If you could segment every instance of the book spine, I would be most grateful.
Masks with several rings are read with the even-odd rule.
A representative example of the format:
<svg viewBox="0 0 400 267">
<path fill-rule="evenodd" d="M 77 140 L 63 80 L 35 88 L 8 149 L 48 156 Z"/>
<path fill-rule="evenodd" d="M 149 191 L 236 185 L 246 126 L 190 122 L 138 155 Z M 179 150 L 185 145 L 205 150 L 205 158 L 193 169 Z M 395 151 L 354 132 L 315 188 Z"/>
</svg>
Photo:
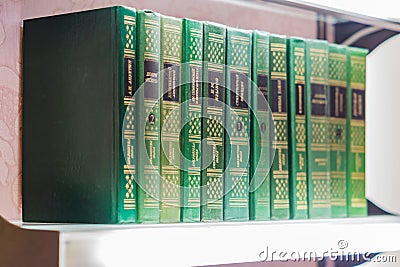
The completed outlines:
<svg viewBox="0 0 400 267">
<path fill-rule="evenodd" d="M 346 145 L 346 135 L 347 131 L 346 122 L 346 108 L 348 71 L 347 68 L 348 60 L 345 47 L 333 44 L 329 44 L 329 100 L 330 104 L 329 121 L 330 153 L 331 197 L 331 212 L 332 217 L 347 217 L 347 204 L 346 200 L 347 196 L 346 175 L 347 162 Z"/>
<path fill-rule="evenodd" d="M 303 39 L 289 38 L 287 44 L 288 57 L 289 87 L 289 153 L 290 157 L 289 161 L 290 171 L 289 170 L 290 197 L 291 201 L 290 206 L 290 218 L 295 219 L 306 219 L 308 215 L 307 186 L 307 167 L 306 144 L 306 126 L 305 83 L 306 79 L 305 42 Z"/>
<path fill-rule="evenodd" d="M 252 85 L 250 101 L 252 103 L 251 108 L 251 136 L 253 139 L 250 144 L 251 148 L 250 165 L 251 181 L 250 190 L 250 220 L 270 220 L 270 156 L 269 154 L 270 150 L 269 135 L 270 115 L 268 104 L 269 80 L 269 35 L 266 33 L 255 31 L 253 32 L 252 49 Z"/>
<path fill-rule="evenodd" d="M 137 85 L 138 89 L 137 102 L 141 104 L 137 106 L 137 122 L 139 131 L 137 135 L 138 145 L 138 197 L 138 222 L 143 223 L 158 223 L 160 210 L 160 109 L 159 105 L 160 93 L 160 83 L 159 79 L 160 61 L 160 19 L 159 14 L 149 11 L 137 11 Z"/>
<path fill-rule="evenodd" d="M 135 119 L 136 115 L 135 98 L 134 100 L 136 60 L 135 56 L 136 50 L 136 10 L 118 7 L 117 11 L 119 39 L 119 64 L 120 82 L 120 122 L 122 142 L 120 142 L 120 167 L 119 165 L 120 174 L 118 198 L 118 222 L 135 222 L 137 218 L 136 197 L 137 199 L 137 186 L 136 181 L 137 177 L 136 168 L 136 123 Z"/>
<path fill-rule="evenodd" d="M 161 81 L 162 92 L 161 109 L 161 179 L 161 199 L 160 222 L 180 222 L 180 217 L 180 148 L 179 138 L 181 129 L 180 122 L 181 118 L 180 109 L 181 62 L 182 58 L 182 19 L 163 16 L 161 18 L 161 66 L 162 70 Z"/>
<path fill-rule="evenodd" d="M 211 23 L 204 23 L 203 50 L 204 55 L 203 82 L 203 95 L 206 100 L 202 101 L 203 118 L 202 139 L 206 139 L 202 144 L 202 164 L 201 221 L 219 221 L 223 220 L 223 179 L 224 157 L 224 109 L 223 104 L 225 100 L 224 90 L 225 86 L 226 29 L 225 26 Z"/>
<path fill-rule="evenodd" d="M 329 120 L 328 116 L 329 112 L 328 91 L 328 45 L 326 41 L 313 40 L 309 40 L 306 44 L 307 49 L 306 53 L 307 57 L 307 91 L 306 89 L 307 105 L 306 111 L 307 135 L 308 169 L 308 182 L 309 218 L 329 218 L 331 215 L 330 192 L 329 149 L 329 136 L 328 128 Z"/>
<path fill-rule="evenodd" d="M 275 153 L 271 169 L 271 219 L 288 219 L 290 214 L 289 203 L 289 166 L 288 143 L 288 130 L 287 83 L 287 74 L 286 41 L 286 37 L 270 34 L 270 83 L 271 87 L 269 100 L 272 113 L 272 117 L 274 121 L 274 128 L 273 132 L 274 136 L 272 147 Z"/>
<path fill-rule="evenodd" d="M 226 105 L 225 114 L 225 122 L 227 133 L 225 136 L 225 153 L 224 192 L 224 221 L 245 221 L 249 219 L 249 169 L 250 147 L 250 117 L 249 106 L 251 86 L 251 48 L 252 43 L 251 32 L 232 28 L 227 28 L 227 37 L 226 60 L 227 64 L 226 77 L 225 101 Z"/>
<path fill-rule="evenodd" d="M 201 111 L 202 83 L 201 83 L 203 72 L 202 66 L 203 56 L 203 23 L 198 21 L 183 19 L 183 43 L 182 88 L 181 92 L 182 114 L 182 120 L 183 128 L 181 134 L 181 150 L 183 154 L 181 175 L 182 177 L 182 191 L 181 220 L 184 222 L 200 222 L 200 200 L 201 168 L 201 133 L 202 129 L 201 124 Z"/>
<path fill-rule="evenodd" d="M 348 64 L 349 74 L 349 84 L 348 95 L 347 125 L 349 130 L 347 134 L 348 145 L 347 150 L 348 167 L 347 172 L 347 182 L 348 190 L 347 203 L 349 216 L 354 217 L 367 215 L 367 204 L 365 194 L 365 93 L 366 63 L 366 56 L 368 51 L 364 49 L 354 48 L 348 48 L 348 54 L 349 60 Z"/>
</svg>

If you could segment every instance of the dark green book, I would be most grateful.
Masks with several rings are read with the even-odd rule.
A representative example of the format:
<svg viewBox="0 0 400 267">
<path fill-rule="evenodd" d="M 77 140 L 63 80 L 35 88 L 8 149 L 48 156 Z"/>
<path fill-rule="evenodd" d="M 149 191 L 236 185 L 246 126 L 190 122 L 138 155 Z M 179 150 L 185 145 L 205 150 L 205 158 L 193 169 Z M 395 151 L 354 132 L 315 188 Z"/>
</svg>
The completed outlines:
<svg viewBox="0 0 400 267">
<path fill-rule="evenodd" d="M 347 204 L 349 217 L 367 216 L 367 204 L 365 194 L 365 89 L 366 67 L 366 57 L 369 50 L 358 48 L 347 48 L 349 60 L 348 62 L 349 78 L 349 85 L 347 99 L 348 106 L 347 113 L 347 125 L 348 129 L 347 138 L 347 158 L 348 162 L 347 169 L 347 183 L 348 189 Z"/>
<path fill-rule="evenodd" d="M 252 36 L 250 31 L 232 28 L 227 28 L 226 63 L 227 61 L 225 99 L 226 103 L 225 116 L 225 121 L 227 133 L 225 136 L 225 161 L 224 184 L 224 221 L 245 221 L 249 219 L 249 169 L 250 147 L 250 117 L 249 106 L 251 86 L 251 58 Z"/>
<path fill-rule="evenodd" d="M 135 101 L 133 97 L 135 87 L 136 19 L 135 10 L 122 7 L 113 7 L 103 9 L 29 20 L 24 21 L 23 36 L 23 111 L 22 158 L 23 180 L 22 188 L 23 208 L 23 220 L 33 222 L 64 223 L 120 223 L 136 221 L 136 183 L 137 173 Z"/>
<path fill-rule="evenodd" d="M 269 154 L 270 150 L 270 142 L 269 127 L 271 124 L 271 116 L 268 104 L 269 78 L 269 34 L 264 32 L 254 31 L 252 41 L 252 84 L 250 101 L 251 105 L 251 134 L 252 140 L 250 143 L 251 154 L 250 159 L 250 175 L 251 181 L 249 189 L 250 193 L 250 220 L 270 220 L 270 158 Z"/>
<path fill-rule="evenodd" d="M 290 215 L 289 198 L 289 165 L 288 142 L 288 119 L 287 64 L 286 37 L 278 35 L 270 34 L 270 41 L 270 95 L 269 99 L 272 116 L 274 123 L 272 148 L 275 154 L 270 155 L 274 157 L 271 169 L 271 182 L 270 186 L 271 194 L 271 219 L 288 219 Z"/>
<path fill-rule="evenodd" d="M 160 222 L 180 222 L 180 165 L 181 161 L 180 156 L 180 133 L 181 127 L 180 123 L 181 119 L 180 106 L 181 67 L 182 53 L 182 20 L 177 18 L 161 16 L 161 63 L 162 69 L 161 82 L 162 90 L 161 113 L 161 203 Z"/>
<path fill-rule="evenodd" d="M 331 197 L 331 207 L 332 217 L 347 217 L 347 204 L 346 200 L 347 196 L 346 175 L 347 162 L 346 145 L 346 135 L 347 131 L 346 122 L 346 108 L 348 72 L 348 61 L 346 47 L 333 44 L 329 44 L 329 95 L 330 108 L 329 117 L 330 155 Z"/>
<path fill-rule="evenodd" d="M 289 168 L 289 189 L 291 202 L 290 205 L 290 218 L 295 219 L 306 219 L 308 215 L 307 184 L 307 177 L 306 132 L 306 99 L 305 95 L 306 79 L 306 71 L 305 40 L 298 38 L 289 38 L 287 41 L 288 60 L 289 108 Z"/>
<path fill-rule="evenodd" d="M 202 82 L 203 38 L 203 23 L 198 21 L 187 19 L 183 19 L 183 31 L 182 78 L 183 80 L 181 89 L 182 115 L 181 149 L 183 154 L 181 175 L 182 177 L 182 197 L 181 220 L 184 222 L 196 222 L 200 221 L 200 204 L 201 164 L 201 112 Z"/>
<path fill-rule="evenodd" d="M 224 160 L 224 122 L 225 80 L 226 35 L 226 27 L 222 25 L 209 22 L 204 22 L 203 51 L 204 55 L 203 76 L 203 97 L 208 99 L 202 101 L 203 118 L 202 121 L 202 139 L 204 139 L 202 150 L 202 179 L 201 183 L 202 187 L 201 196 L 201 221 L 219 221 L 223 220 L 223 182 Z"/>
<path fill-rule="evenodd" d="M 308 185 L 308 198 L 309 208 L 308 212 L 309 218 L 329 218 L 331 214 L 330 177 L 329 159 L 330 154 L 329 141 L 329 116 L 328 69 L 328 42 L 319 40 L 308 40 L 306 44 L 307 65 L 306 90 L 307 104 L 306 113 L 307 133 Z"/>
<path fill-rule="evenodd" d="M 137 105 L 138 133 L 137 137 L 138 143 L 138 211 L 138 222 L 143 223 L 155 223 L 159 222 L 160 212 L 160 98 L 161 98 L 160 85 L 160 15 L 151 11 L 137 11 L 137 84 L 138 88 L 136 101 L 141 105 Z"/>
</svg>

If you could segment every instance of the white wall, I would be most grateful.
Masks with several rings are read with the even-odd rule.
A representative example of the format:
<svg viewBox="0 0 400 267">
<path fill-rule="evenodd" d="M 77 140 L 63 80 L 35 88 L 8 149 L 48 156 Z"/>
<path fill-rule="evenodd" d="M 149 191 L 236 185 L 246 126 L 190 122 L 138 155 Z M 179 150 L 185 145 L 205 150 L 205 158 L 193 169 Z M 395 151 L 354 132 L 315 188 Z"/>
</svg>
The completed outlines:
<svg viewBox="0 0 400 267">
<path fill-rule="evenodd" d="M 367 197 L 376 204 L 386 210 L 400 215 L 400 34 L 383 43 L 370 54 L 367 58 L 366 121 L 366 175 Z"/>
</svg>

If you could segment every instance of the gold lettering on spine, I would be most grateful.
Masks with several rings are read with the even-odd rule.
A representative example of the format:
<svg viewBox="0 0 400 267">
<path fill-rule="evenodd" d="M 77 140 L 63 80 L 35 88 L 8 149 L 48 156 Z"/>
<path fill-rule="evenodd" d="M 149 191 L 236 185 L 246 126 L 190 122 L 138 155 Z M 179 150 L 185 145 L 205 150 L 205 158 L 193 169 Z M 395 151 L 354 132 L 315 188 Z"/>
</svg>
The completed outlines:
<svg viewBox="0 0 400 267">
<path fill-rule="evenodd" d="M 176 96 L 176 71 L 174 68 L 170 67 L 167 68 L 168 76 L 168 85 L 167 94 L 169 98 L 175 98 Z"/>
<path fill-rule="evenodd" d="M 318 166 L 327 166 L 328 159 L 326 158 L 315 158 L 314 161 Z"/>
<path fill-rule="evenodd" d="M 336 161 L 337 166 L 337 171 L 340 171 L 342 164 L 342 159 L 341 154 L 338 150 L 337 152 L 337 156 L 336 154 L 337 162 Z"/>
<path fill-rule="evenodd" d="M 278 154 L 277 152 L 278 156 L 278 166 L 279 166 L 278 168 L 281 172 L 283 169 L 282 155 L 282 153 L 283 155 L 282 150 L 281 148 L 278 148 Z"/>
<path fill-rule="evenodd" d="M 150 161 L 150 164 L 153 164 L 154 154 L 155 151 L 153 149 L 153 141 L 150 140 L 149 143 L 149 149 L 150 153 L 149 157 Z"/>
<path fill-rule="evenodd" d="M 147 73 L 146 71 L 145 78 L 145 82 L 154 83 L 158 83 L 158 75 L 157 73 L 148 71 Z"/>
<path fill-rule="evenodd" d="M 194 67 L 192 67 L 191 70 L 191 99 L 192 103 L 199 104 L 199 82 L 200 72 L 198 68 Z"/>
<path fill-rule="evenodd" d="M 356 117 L 357 117 L 357 95 L 354 91 L 353 94 L 353 104 L 352 102 L 353 106 L 353 116 Z"/>
<path fill-rule="evenodd" d="M 343 113 L 344 111 L 344 94 L 340 94 L 340 101 L 339 99 L 340 103 L 340 113 Z"/>
<path fill-rule="evenodd" d="M 196 148 L 196 145 L 192 143 L 192 167 L 195 167 L 196 165 L 196 161 L 200 160 L 199 159 L 199 152 Z"/>
<path fill-rule="evenodd" d="M 130 144 L 131 140 L 130 139 L 126 139 L 126 149 L 127 153 L 126 158 L 126 163 L 127 165 L 131 165 L 131 159 L 132 155 L 131 152 L 132 152 L 130 148 L 131 148 L 131 142 Z"/>
<path fill-rule="evenodd" d="M 362 95 L 358 95 L 358 113 L 361 117 L 363 114 L 363 102 Z"/>
<path fill-rule="evenodd" d="M 127 60 L 128 66 L 127 71 L 128 85 L 127 90 L 128 88 L 128 94 L 131 96 L 133 96 L 133 66 L 132 59 L 128 58 Z"/>
<path fill-rule="evenodd" d="M 239 85 L 239 75 L 237 74 L 235 74 L 235 95 L 236 93 L 235 100 L 235 106 L 239 106 L 239 90 L 240 92 Z"/>
<path fill-rule="evenodd" d="M 299 89 L 298 97 L 299 105 L 298 109 L 299 108 L 298 112 L 299 114 L 303 114 L 303 87 L 302 85 L 298 85 L 298 91 Z"/>
<path fill-rule="evenodd" d="M 240 167 L 240 147 L 238 144 L 236 147 L 236 155 L 237 161 L 236 159 L 237 163 L 236 161 L 237 164 L 237 167 Z"/>
<path fill-rule="evenodd" d="M 335 112 L 334 112 L 336 117 L 340 116 L 339 115 L 339 104 L 340 106 L 339 99 L 339 89 L 337 86 L 335 89 Z"/>
<path fill-rule="evenodd" d="M 217 100 L 219 99 L 219 79 L 220 78 L 216 77 L 214 82 L 211 82 L 211 92 L 214 96 L 214 99 Z"/>
<path fill-rule="evenodd" d="M 302 171 L 304 167 L 305 163 L 305 160 L 302 154 L 300 152 L 299 157 L 299 170 Z"/>
<path fill-rule="evenodd" d="M 282 111 L 282 85 L 282 81 L 278 79 L 277 81 L 278 97 L 277 95 L 278 99 L 278 112 L 281 113 Z"/>
<path fill-rule="evenodd" d="M 324 94 L 315 94 L 313 99 L 312 100 L 312 104 L 318 104 L 323 105 L 327 104 L 326 95 Z"/>
</svg>

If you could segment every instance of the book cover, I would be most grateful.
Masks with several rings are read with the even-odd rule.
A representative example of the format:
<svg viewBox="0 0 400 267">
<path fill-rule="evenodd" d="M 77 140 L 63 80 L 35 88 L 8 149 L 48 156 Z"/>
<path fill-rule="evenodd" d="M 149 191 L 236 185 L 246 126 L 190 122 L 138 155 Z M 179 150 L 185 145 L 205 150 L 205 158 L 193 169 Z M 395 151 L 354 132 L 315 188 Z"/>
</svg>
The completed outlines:
<svg viewBox="0 0 400 267">
<path fill-rule="evenodd" d="M 23 179 L 22 191 L 23 197 L 23 220 L 31 222 L 58 223 L 120 223 L 135 222 L 137 213 L 136 204 L 136 131 L 135 103 L 133 96 L 135 85 L 135 61 L 136 45 L 135 41 L 136 17 L 135 10 L 122 7 L 111 7 L 102 9 L 28 20 L 24 21 L 23 36 L 23 114 L 22 157 Z"/>
<path fill-rule="evenodd" d="M 349 216 L 354 217 L 367 215 L 367 204 L 365 194 L 365 93 L 366 63 L 366 57 L 369 50 L 358 48 L 347 48 L 349 61 L 348 60 L 349 84 L 347 99 L 348 106 L 347 113 L 347 125 L 348 129 L 347 138 L 347 158 L 348 162 L 347 169 L 347 182 L 348 190 L 347 203 Z"/>
<path fill-rule="evenodd" d="M 251 105 L 251 134 L 252 140 L 250 146 L 251 150 L 250 163 L 251 182 L 250 189 L 250 220 L 270 220 L 270 156 L 270 142 L 269 128 L 271 121 L 270 116 L 271 116 L 268 104 L 269 80 L 269 34 L 264 32 L 254 31 L 252 38 L 252 84 L 250 101 Z"/>
<path fill-rule="evenodd" d="M 329 120 L 328 116 L 329 112 L 328 75 L 328 42 L 319 40 L 308 40 L 306 44 L 306 53 L 307 57 L 306 61 L 307 67 L 306 90 L 307 104 L 306 112 L 307 134 L 308 184 L 308 195 L 309 207 L 308 212 L 309 218 L 329 218 L 331 214 L 330 180 L 329 141 Z"/>
<path fill-rule="evenodd" d="M 227 27 L 226 63 L 227 61 L 225 99 L 226 106 L 225 113 L 225 121 L 227 133 L 225 135 L 225 150 L 224 195 L 223 204 L 224 208 L 224 221 L 245 221 L 249 219 L 249 170 L 250 148 L 250 117 L 249 106 L 251 86 L 251 58 L 252 36 L 250 31 L 232 28 Z"/>
<path fill-rule="evenodd" d="M 289 170 L 289 189 L 291 202 L 290 205 L 290 218 L 295 219 L 306 219 L 308 215 L 307 184 L 307 177 L 306 132 L 306 99 L 305 95 L 306 79 L 306 67 L 305 44 L 305 40 L 298 38 L 288 38 L 287 43 L 288 59 L 289 109 Z"/>
<path fill-rule="evenodd" d="M 181 122 L 180 103 L 181 69 L 182 51 L 182 20 L 177 18 L 161 16 L 161 66 L 162 70 L 161 81 L 162 92 L 161 109 L 161 191 L 161 201 L 160 222 L 180 222 L 180 187 L 181 183 L 180 178 L 180 139 Z"/>
<path fill-rule="evenodd" d="M 203 96 L 205 99 L 202 104 L 203 115 L 202 122 L 202 140 L 204 138 L 202 150 L 202 166 L 201 219 L 203 221 L 219 221 L 223 220 L 223 182 L 224 160 L 224 135 L 225 131 L 224 126 L 224 108 L 223 104 L 225 100 L 225 69 L 226 47 L 226 27 L 222 25 L 209 22 L 205 22 L 203 30 L 203 51 L 204 55 L 203 76 Z"/>
<path fill-rule="evenodd" d="M 181 148 L 184 159 L 182 159 L 182 169 L 181 173 L 182 179 L 182 197 L 181 220 L 184 222 L 200 222 L 200 204 L 201 164 L 201 134 L 202 130 L 201 123 L 201 115 L 202 79 L 203 71 L 202 67 L 203 55 L 203 22 L 187 19 L 183 19 L 183 29 L 182 80 L 183 80 L 181 88 L 182 117 Z"/>
<path fill-rule="evenodd" d="M 286 37 L 278 35 L 272 34 L 270 36 L 270 96 L 269 98 L 272 115 L 274 122 L 274 129 L 272 130 L 274 137 L 272 144 L 272 150 L 275 150 L 274 157 L 271 169 L 271 182 L 270 186 L 271 194 L 271 219 L 288 219 L 290 214 L 289 199 L 289 165 L 288 142 L 288 124 L 287 73 L 287 64 Z"/>
<path fill-rule="evenodd" d="M 346 123 L 347 92 L 348 70 L 347 71 L 348 61 L 346 47 L 334 44 L 329 44 L 329 102 L 330 106 L 329 117 L 330 156 L 331 196 L 331 207 L 332 217 L 347 217 L 347 201 L 346 170 L 347 166 L 346 141 L 347 128 Z"/>
<path fill-rule="evenodd" d="M 138 222 L 143 223 L 158 223 L 160 215 L 160 100 L 161 96 L 160 87 L 160 15 L 151 11 L 137 11 L 137 84 L 138 90 L 136 100 L 141 105 L 137 105 L 137 118 L 139 131 L 137 136 L 138 144 L 138 199 L 137 203 L 138 213 Z"/>
</svg>

